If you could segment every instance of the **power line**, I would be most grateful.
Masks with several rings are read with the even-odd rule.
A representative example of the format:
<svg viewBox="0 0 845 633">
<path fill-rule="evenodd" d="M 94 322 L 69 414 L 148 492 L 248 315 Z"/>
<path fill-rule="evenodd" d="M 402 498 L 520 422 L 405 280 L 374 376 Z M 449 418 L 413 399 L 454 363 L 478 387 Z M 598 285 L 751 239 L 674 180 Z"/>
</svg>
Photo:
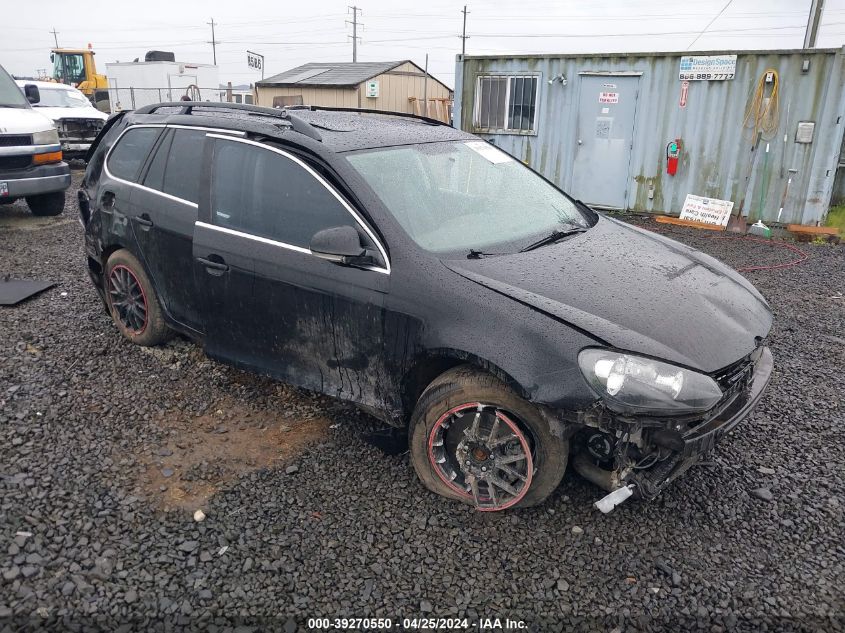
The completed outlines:
<svg viewBox="0 0 845 633">
<path fill-rule="evenodd" d="M 216 54 L 216 45 L 222 42 L 217 41 L 215 37 L 215 26 L 216 24 L 212 16 L 210 23 L 205 23 L 211 25 L 212 40 L 208 43 L 211 43 L 213 48 L 213 62 L 215 66 L 217 65 Z"/>
<path fill-rule="evenodd" d="M 686 50 L 690 50 L 690 49 L 698 40 L 704 33 L 725 11 L 732 2 L 734 0 L 729 0 L 722 9 L 705 27 L 694 39 L 688 46 Z"/>
<path fill-rule="evenodd" d="M 59 48 L 57 37 L 58 32 L 56 30 L 54 26 L 51 32 L 54 36 L 55 46 L 57 48 Z"/>
</svg>

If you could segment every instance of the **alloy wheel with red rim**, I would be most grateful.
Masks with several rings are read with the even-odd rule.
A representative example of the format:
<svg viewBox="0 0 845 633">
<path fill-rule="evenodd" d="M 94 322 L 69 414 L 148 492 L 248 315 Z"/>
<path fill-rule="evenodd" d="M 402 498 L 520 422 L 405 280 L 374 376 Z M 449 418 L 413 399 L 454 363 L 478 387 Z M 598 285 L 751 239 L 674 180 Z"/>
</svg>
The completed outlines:
<svg viewBox="0 0 845 633">
<path fill-rule="evenodd" d="M 110 302 L 120 323 L 131 333 L 135 335 L 143 333 L 147 326 L 148 314 L 148 307 L 145 293 L 137 277 L 129 267 L 120 264 L 113 267 L 109 275 L 108 290 L 110 297 Z"/>
<path fill-rule="evenodd" d="M 473 502 L 480 511 L 503 510 L 519 502 L 527 493 L 531 485 L 534 468 L 531 438 L 520 426 L 514 417 L 490 404 L 476 402 L 462 404 L 447 411 L 435 423 L 428 437 L 428 455 L 431 466 L 445 485 L 464 498 Z"/>
</svg>

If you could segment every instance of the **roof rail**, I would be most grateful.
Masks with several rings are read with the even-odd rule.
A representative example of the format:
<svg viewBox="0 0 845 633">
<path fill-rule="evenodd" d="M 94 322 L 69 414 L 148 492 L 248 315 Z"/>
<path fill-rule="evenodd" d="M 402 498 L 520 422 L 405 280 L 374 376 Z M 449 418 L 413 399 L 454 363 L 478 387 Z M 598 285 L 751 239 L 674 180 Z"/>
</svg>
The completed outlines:
<svg viewBox="0 0 845 633">
<path fill-rule="evenodd" d="M 355 112 L 360 113 L 388 115 L 419 120 L 432 125 L 452 127 L 450 124 L 439 120 L 424 116 L 408 113 L 384 110 L 380 110 L 361 108 L 320 106 L 314 105 L 308 106 L 291 106 L 291 108 L 315 111 Z"/>
<path fill-rule="evenodd" d="M 139 114 L 152 114 L 162 108 L 170 107 L 179 109 L 178 115 L 191 115 L 195 109 L 216 110 L 232 110 L 241 111 L 249 115 L 276 118 L 290 123 L 292 130 L 321 142 L 322 138 L 319 132 L 309 123 L 283 109 L 262 107 L 253 105 L 222 102 L 205 102 L 180 101 L 176 102 L 166 102 L 140 107 L 134 111 Z"/>
</svg>

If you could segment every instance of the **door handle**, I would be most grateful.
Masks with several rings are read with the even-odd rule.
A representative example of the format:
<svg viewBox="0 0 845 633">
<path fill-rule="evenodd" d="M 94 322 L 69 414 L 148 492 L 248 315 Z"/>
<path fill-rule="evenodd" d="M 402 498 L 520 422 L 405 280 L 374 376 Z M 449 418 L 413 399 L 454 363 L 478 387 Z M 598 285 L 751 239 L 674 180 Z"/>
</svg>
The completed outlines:
<svg viewBox="0 0 845 633">
<path fill-rule="evenodd" d="M 197 257 L 196 260 L 204 266 L 205 266 L 208 272 L 213 274 L 217 273 L 217 274 L 227 272 L 230 268 L 221 257 L 214 255 L 209 256 L 216 258 L 215 260 L 208 258 Z M 215 270 L 215 273 L 211 272 Z"/>
<path fill-rule="evenodd" d="M 153 227 L 153 222 L 150 218 L 149 214 L 145 213 L 141 213 L 143 214 L 135 216 L 135 221 L 140 225 L 142 230 L 148 231 Z"/>
</svg>

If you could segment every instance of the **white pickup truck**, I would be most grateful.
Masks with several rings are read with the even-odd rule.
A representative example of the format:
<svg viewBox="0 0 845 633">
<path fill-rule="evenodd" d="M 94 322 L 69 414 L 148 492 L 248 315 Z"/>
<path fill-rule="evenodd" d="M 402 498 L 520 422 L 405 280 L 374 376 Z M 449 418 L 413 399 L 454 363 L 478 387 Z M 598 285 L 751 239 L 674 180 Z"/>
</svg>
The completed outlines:
<svg viewBox="0 0 845 633">
<path fill-rule="evenodd" d="M 8 203 L 20 198 L 25 198 L 32 213 L 38 216 L 50 216 L 62 213 L 64 206 L 66 189 L 70 186 L 71 180 L 69 165 L 64 161 L 58 133 L 52 120 L 34 110 L 30 104 L 40 102 L 40 95 L 37 86 L 30 84 L 25 85 L 23 91 L 0 65 L 0 204 Z"/>
<path fill-rule="evenodd" d="M 82 92 L 70 86 L 53 82 L 16 80 L 17 85 L 24 91 L 27 85 L 34 85 L 39 89 L 40 102 L 32 105 L 37 111 L 51 119 L 57 128 L 64 158 L 84 158 L 91 144 L 96 138 L 109 116 L 96 109 Z"/>
</svg>

